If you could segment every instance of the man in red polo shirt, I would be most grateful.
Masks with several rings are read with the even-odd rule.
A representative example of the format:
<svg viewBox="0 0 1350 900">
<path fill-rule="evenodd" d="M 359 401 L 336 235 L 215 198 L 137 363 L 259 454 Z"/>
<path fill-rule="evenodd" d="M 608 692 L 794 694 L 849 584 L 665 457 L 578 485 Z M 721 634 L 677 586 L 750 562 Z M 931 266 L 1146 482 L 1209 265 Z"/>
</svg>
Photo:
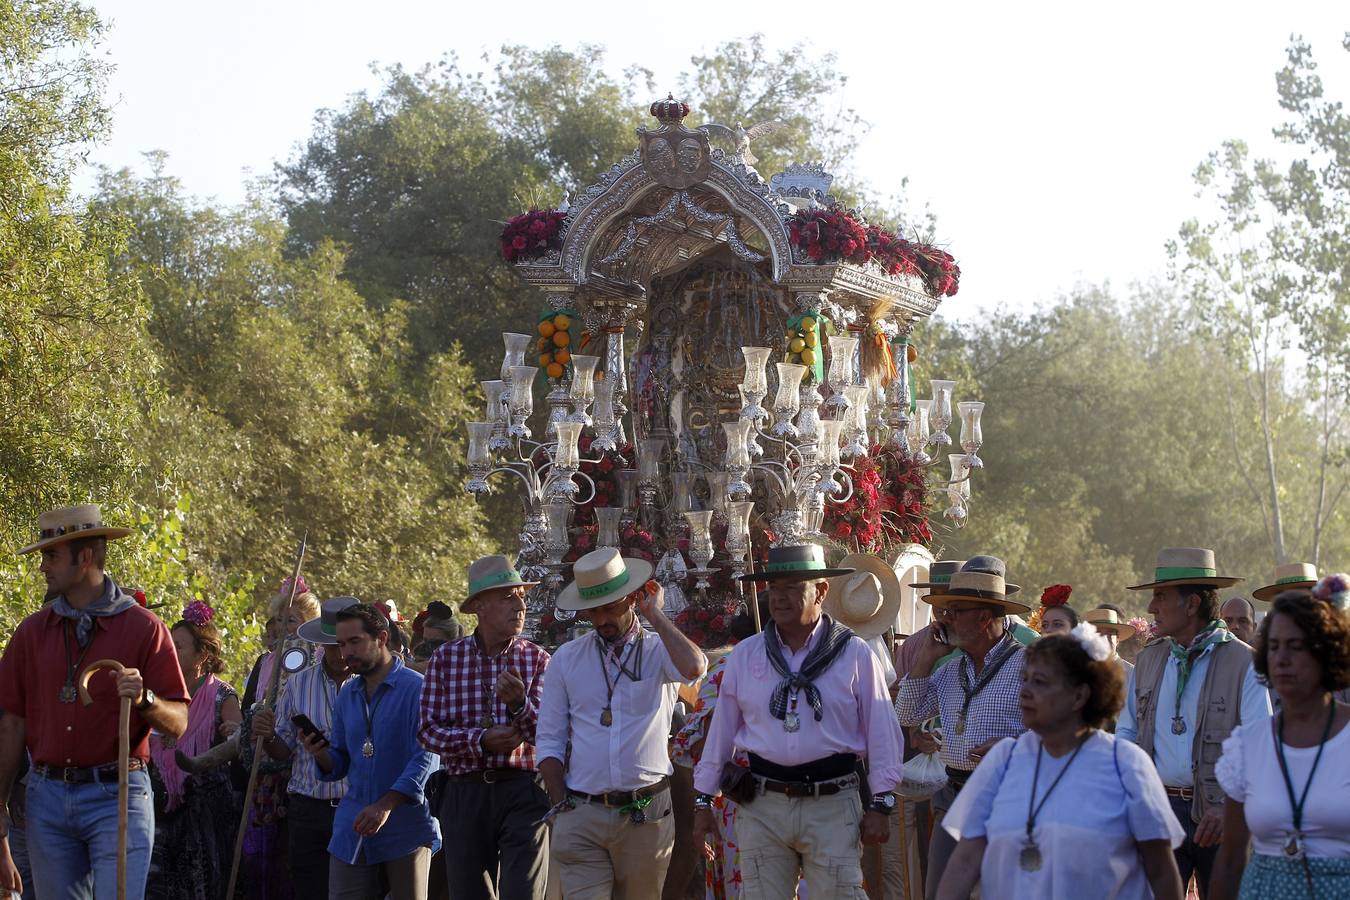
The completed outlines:
<svg viewBox="0 0 1350 900">
<path fill-rule="evenodd" d="M 26 791 L 28 841 L 41 851 L 31 856 L 37 896 L 79 900 L 116 896 L 119 697 L 132 699 L 127 856 L 127 898 L 144 896 L 153 840 L 154 818 L 147 766 L 150 729 L 177 739 L 186 729 L 189 698 L 168 628 L 103 573 L 107 540 L 126 536 L 131 530 L 104 526 L 97 506 L 87 505 L 56 510 L 40 517 L 38 541 L 18 551 L 22 555 L 40 550 L 50 603 L 21 622 L 0 660 L 0 705 L 7 713 L 0 721 L 0 810 L 4 809 L 26 748 L 33 762 Z M 112 658 L 126 667 L 120 676 L 97 674 L 88 683 L 93 705 L 85 708 L 78 700 L 78 679 L 90 662 Z M 18 889 L 18 877 L 5 853 L 0 853 L 0 888 Z M 0 841 L 7 843 L 9 818 L 0 814 Z"/>
</svg>

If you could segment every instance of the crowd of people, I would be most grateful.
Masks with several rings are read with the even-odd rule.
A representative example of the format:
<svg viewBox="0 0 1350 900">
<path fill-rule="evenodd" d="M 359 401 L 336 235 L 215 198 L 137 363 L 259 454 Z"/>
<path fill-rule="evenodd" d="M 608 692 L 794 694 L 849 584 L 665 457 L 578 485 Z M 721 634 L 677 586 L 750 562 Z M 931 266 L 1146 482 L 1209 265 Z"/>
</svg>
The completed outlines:
<svg viewBox="0 0 1350 900">
<path fill-rule="evenodd" d="M 205 900 L 240 897 L 424 900 L 435 898 L 801 899 L 1160 898 L 1329 898 L 1350 896 L 1350 582 L 1303 564 L 1279 566 L 1268 585 L 1220 604 L 1219 590 L 1236 585 L 1207 549 L 1164 548 L 1150 577 L 1125 587 L 1146 597 L 1151 624 L 1105 602 L 1079 613 L 1065 584 L 1048 587 L 1034 610 L 997 556 L 935 562 L 922 584 L 932 621 L 909 635 L 894 633 L 904 585 L 882 559 L 857 553 L 829 566 L 819 545 L 774 547 L 744 578 L 747 607 L 727 647 L 698 648 L 665 613 L 665 594 L 649 563 L 603 548 L 580 557 L 556 602 L 586 624 L 551 652 L 523 637 L 529 581 L 502 555 L 473 561 L 459 611 L 477 622 L 464 636 L 452 607 L 436 601 L 409 624 L 387 606 L 344 595 L 321 600 L 300 575 L 284 581 L 268 606 L 265 644 L 240 693 L 224 681 L 221 631 L 210 603 L 198 599 L 164 619 L 106 572 L 109 542 L 129 535 L 87 504 L 46 513 L 24 554 L 40 553 L 48 594 L 8 640 L 0 666 L 0 888 L 37 900 L 125 896 Z"/>
</svg>

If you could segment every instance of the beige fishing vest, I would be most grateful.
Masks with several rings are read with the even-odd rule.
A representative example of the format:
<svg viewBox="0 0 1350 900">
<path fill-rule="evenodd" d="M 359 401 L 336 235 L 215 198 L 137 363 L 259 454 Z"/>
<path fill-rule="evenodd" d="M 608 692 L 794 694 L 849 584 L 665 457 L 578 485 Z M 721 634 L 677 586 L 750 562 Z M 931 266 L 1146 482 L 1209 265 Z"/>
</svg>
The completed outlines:
<svg viewBox="0 0 1350 900">
<path fill-rule="evenodd" d="M 1198 721 L 1186 724 L 1193 734 L 1192 763 L 1192 785 L 1195 789 L 1191 816 L 1197 823 L 1208 809 L 1222 806 L 1225 796 L 1217 781 L 1214 771 L 1223 742 L 1241 721 L 1242 690 L 1247 670 L 1252 664 L 1251 647 L 1236 639 L 1213 647 L 1198 703 Z M 1159 704 L 1158 691 L 1169 657 L 1169 641 L 1163 640 L 1145 647 L 1136 658 L 1136 706 L 1137 742 L 1152 759 L 1154 753 L 1154 738 Z M 1169 711 L 1175 698 L 1161 698 Z"/>
</svg>

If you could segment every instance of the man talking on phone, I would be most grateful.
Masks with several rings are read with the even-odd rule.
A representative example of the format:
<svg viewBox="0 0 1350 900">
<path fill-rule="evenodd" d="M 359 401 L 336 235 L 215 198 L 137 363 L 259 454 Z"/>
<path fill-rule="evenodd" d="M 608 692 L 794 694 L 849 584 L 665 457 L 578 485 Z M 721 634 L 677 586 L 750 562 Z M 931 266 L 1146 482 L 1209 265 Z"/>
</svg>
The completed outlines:
<svg viewBox="0 0 1350 900">
<path fill-rule="evenodd" d="M 355 597 L 339 597 L 323 602 L 320 617 L 300 625 L 297 636 L 323 648 L 322 660 L 288 677 L 275 710 L 260 710 L 253 718 L 253 738 L 264 737 L 264 751 L 278 761 L 289 761 L 300 748 L 302 729 L 295 719 L 313 727 L 325 740 L 331 734 L 333 709 L 338 693 L 351 676 L 336 638 L 336 614 L 361 602 Z M 335 810 L 347 790 L 347 780 L 320 781 L 314 766 L 304 761 L 292 766 L 288 789 L 288 855 L 296 900 L 329 900 L 328 847 L 331 838 Z"/>
<path fill-rule="evenodd" d="M 913 667 L 899 683 L 896 710 L 902 725 L 915 726 L 936 715 L 941 715 L 943 739 L 940 755 L 947 769 L 948 783 L 932 800 L 939 822 L 977 765 L 992 746 L 1005 737 L 1016 737 L 1024 731 L 1019 702 L 1024 650 L 1013 631 L 1007 616 L 1030 611 L 1030 607 L 1007 597 L 1018 588 L 1005 582 L 1003 561 L 984 555 L 968 560 L 946 585 L 933 586 L 925 599 L 933 608 L 934 623 L 918 647 Z M 931 836 L 925 894 L 927 900 L 933 900 L 956 842 L 938 826 Z M 959 652 L 951 664 L 938 667 L 938 662 L 955 650 Z"/>
</svg>

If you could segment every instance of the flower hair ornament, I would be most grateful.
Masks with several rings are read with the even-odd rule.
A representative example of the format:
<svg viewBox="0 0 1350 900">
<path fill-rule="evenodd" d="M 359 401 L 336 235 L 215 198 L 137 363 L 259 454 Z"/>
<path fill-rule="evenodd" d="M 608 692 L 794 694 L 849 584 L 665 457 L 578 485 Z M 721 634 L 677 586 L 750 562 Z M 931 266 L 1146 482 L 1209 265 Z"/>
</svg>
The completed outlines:
<svg viewBox="0 0 1350 900">
<path fill-rule="evenodd" d="M 1070 635 L 1083 649 L 1092 660 L 1102 662 L 1110 658 L 1112 651 L 1110 643 L 1104 635 L 1100 634 L 1092 623 L 1082 622 L 1073 628 Z"/>
<path fill-rule="evenodd" d="M 1045 588 L 1040 599 L 1040 606 L 1029 619 L 1027 625 L 1032 629 L 1038 631 L 1046 609 L 1066 605 L 1073 590 L 1071 585 L 1063 584 L 1054 584 Z"/>
<path fill-rule="evenodd" d="M 295 597 L 309 592 L 309 587 L 303 576 L 298 576 L 294 579 L 295 583 Z M 277 592 L 279 595 L 289 597 L 290 595 L 293 578 L 289 576 L 284 578 L 279 587 Z"/>
<path fill-rule="evenodd" d="M 1342 572 L 1322 577 L 1312 589 L 1312 597 L 1329 603 L 1338 610 L 1342 612 L 1350 612 L 1350 576 Z"/>
<path fill-rule="evenodd" d="M 185 607 L 182 614 L 184 620 L 198 627 L 205 626 L 213 620 L 215 613 L 210 605 L 200 600 L 194 600 Z"/>
</svg>

